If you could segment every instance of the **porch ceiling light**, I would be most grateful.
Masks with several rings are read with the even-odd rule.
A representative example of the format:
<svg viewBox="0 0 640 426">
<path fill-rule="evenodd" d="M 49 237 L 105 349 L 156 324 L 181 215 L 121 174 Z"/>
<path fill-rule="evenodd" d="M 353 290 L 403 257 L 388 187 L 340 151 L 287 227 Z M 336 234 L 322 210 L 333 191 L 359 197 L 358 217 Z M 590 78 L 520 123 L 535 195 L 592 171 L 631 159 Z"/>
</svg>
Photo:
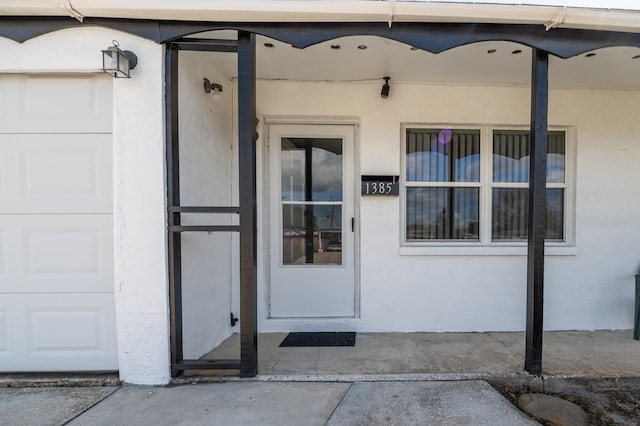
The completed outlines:
<svg viewBox="0 0 640 426">
<path fill-rule="evenodd" d="M 390 90 L 390 86 L 389 83 L 390 77 L 383 77 L 384 81 L 385 81 L 382 87 L 381 94 L 381 98 L 386 99 L 388 98 Z"/>
<path fill-rule="evenodd" d="M 136 67 L 138 59 L 134 52 L 128 51 L 123 51 L 119 49 L 119 45 L 117 41 L 113 39 L 113 46 L 108 47 L 106 50 L 102 50 L 103 60 L 102 70 L 115 78 L 130 78 L 130 71 Z"/>
<path fill-rule="evenodd" d="M 223 86 L 220 84 L 216 83 L 212 83 L 206 78 L 203 79 L 204 85 L 204 89 L 207 94 L 213 92 L 213 95 L 214 99 L 219 99 L 223 90 Z"/>
</svg>

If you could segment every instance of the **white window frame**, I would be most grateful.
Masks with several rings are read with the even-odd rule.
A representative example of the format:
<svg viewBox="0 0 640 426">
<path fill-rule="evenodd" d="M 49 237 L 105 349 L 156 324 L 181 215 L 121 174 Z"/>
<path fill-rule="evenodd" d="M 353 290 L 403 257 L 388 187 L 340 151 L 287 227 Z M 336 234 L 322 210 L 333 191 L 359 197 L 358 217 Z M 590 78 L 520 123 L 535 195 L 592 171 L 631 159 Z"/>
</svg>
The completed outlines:
<svg viewBox="0 0 640 426">
<path fill-rule="evenodd" d="M 400 255 L 520 255 L 525 256 L 527 251 L 527 241 L 491 241 L 492 213 L 492 188 L 528 187 L 528 183 L 497 183 L 492 182 L 493 130 L 512 130 L 516 131 L 531 130 L 527 125 L 489 125 L 426 123 L 402 123 L 401 127 L 400 226 Z M 462 182 L 458 183 L 444 182 L 411 182 L 408 186 L 406 179 L 406 131 L 410 128 L 421 129 L 446 128 L 480 131 L 480 182 Z M 479 240 L 468 240 L 406 241 L 406 186 L 439 187 L 455 186 L 456 187 L 480 187 L 479 202 Z M 576 130 L 574 126 L 548 126 L 549 131 L 565 131 L 565 183 L 547 183 L 547 188 L 564 188 L 564 241 L 545 241 L 545 253 L 549 255 L 577 255 L 575 240 Z"/>
</svg>

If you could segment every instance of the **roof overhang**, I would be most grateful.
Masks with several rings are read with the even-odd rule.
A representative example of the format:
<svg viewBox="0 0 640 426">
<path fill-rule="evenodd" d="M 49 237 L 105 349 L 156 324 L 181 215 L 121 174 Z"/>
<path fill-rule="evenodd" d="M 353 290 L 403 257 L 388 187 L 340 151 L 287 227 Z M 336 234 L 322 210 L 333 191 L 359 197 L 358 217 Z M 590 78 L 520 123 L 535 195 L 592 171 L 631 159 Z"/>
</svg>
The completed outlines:
<svg viewBox="0 0 640 426">
<path fill-rule="evenodd" d="M 69 16 L 81 21 L 86 18 L 103 18 L 192 21 L 237 22 L 384 22 L 390 26 L 397 22 L 527 24 L 544 25 L 548 29 L 557 27 L 595 30 L 640 32 L 640 7 L 631 0 L 610 0 L 606 2 L 606 8 L 601 6 L 602 2 L 594 0 L 528 0 L 526 4 L 496 0 L 490 2 L 432 1 L 355 0 L 337 1 L 309 0 L 239 0 L 231 1 L 209 0 L 111 0 L 107 2 L 102 0 L 0 0 L 0 16 Z"/>
</svg>

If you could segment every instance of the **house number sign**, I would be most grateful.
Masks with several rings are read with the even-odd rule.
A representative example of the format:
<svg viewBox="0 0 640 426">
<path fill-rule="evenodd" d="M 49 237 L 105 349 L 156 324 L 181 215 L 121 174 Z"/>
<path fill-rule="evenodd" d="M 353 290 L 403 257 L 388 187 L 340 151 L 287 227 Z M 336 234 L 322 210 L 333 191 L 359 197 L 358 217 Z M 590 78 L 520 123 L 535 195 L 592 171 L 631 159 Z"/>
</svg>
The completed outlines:
<svg viewBox="0 0 640 426">
<path fill-rule="evenodd" d="M 399 196 L 399 176 L 397 176 L 363 175 L 361 185 L 361 194 L 367 196 Z"/>
</svg>

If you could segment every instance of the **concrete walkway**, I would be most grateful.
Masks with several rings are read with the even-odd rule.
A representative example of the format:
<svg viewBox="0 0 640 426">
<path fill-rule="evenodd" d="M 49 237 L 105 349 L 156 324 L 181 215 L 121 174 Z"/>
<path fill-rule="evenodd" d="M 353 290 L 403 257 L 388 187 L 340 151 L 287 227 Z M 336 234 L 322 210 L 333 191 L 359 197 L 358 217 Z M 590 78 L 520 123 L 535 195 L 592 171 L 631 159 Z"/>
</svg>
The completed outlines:
<svg viewBox="0 0 640 426">
<path fill-rule="evenodd" d="M 349 381 L 358 381 L 363 376 L 409 375 L 419 379 L 441 380 L 487 378 L 517 374 L 523 372 L 525 355 L 525 332 L 486 332 L 482 333 L 357 333 L 355 347 L 314 347 L 282 348 L 278 346 L 287 333 L 261 333 L 258 337 L 258 371 L 261 376 L 268 376 L 280 380 L 309 380 L 317 376 L 334 380 L 341 377 Z M 547 377 L 640 377 L 640 341 L 633 340 L 633 330 L 613 331 L 579 331 L 545 332 L 543 336 L 543 375 Z M 211 359 L 230 359 L 239 358 L 239 337 L 234 335 L 204 357 Z"/>
<path fill-rule="evenodd" d="M 316 383 L 240 381 L 163 387 L 125 386 L 118 388 L 0 388 L 0 424 L 16 426 L 65 425 L 81 426 L 178 425 L 392 425 L 497 425 L 513 426 L 538 424 L 519 411 L 484 381 L 428 382 L 414 382 Z"/>
<path fill-rule="evenodd" d="M 632 330 L 587 332 L 553 332 L 544 334 L 543 378 L 532 376 L 522 372 L 524 357 L 524 333 L 456 333 L 358 334 L 355 347 L 323 348 L 282 348 L 278 346 L 285 334 L 260 334 L 259 339 L 259 375 L 254 380 L 220 376 L 218 372 L 190 372 L 173 380 L 172 385 L 157 387 L 120 385 L 116 377 L 67 377 L 0 376 L 0 425 L 216 425 L 394 425 L 516 425 L 537 424 L 524 415 L 488 384 L 492 383 L 497 389 L 522 386 L 535 392 L 560 392 L 566 384 L 578 380 L 594 380 L 614 390 L 626 377 L 636 389 L 640 379 L 640 342 L 632 339 Z M 207 356 L 233 359 L 238 346 L 237 337 L 232 337 Z"/>
</svg>

